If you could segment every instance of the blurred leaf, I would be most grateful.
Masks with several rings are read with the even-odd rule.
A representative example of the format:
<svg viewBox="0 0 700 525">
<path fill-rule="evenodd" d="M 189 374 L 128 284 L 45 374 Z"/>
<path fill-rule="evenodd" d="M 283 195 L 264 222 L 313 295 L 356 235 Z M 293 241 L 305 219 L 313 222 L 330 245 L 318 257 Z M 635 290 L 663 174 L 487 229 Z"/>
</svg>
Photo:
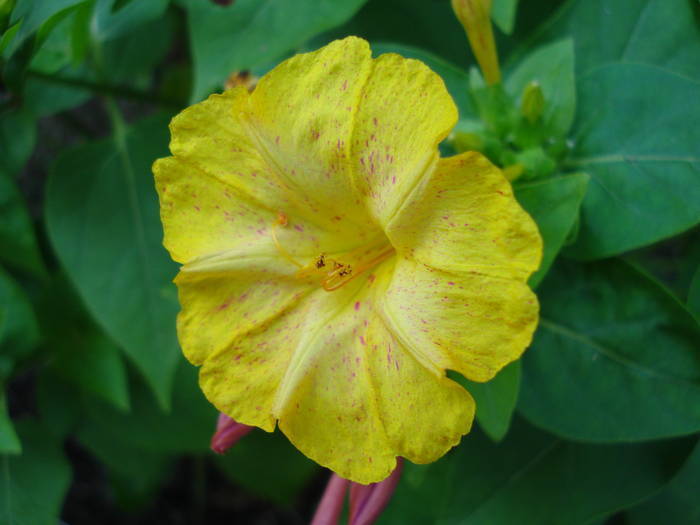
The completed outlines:
<svg viewBox="0 0 700 525">
<path fill-rule="evenodd" d="M 188 23 L 194 66 L 194 84 L 192 100 L 197 101 L 203 98 L 212 90 L 219 90 L 230 73 L 251 68 L 261 63 L 275 59 L 292 50 L 313 36 L 342 23 L 353 15 L 365 0 L 299 0 L 292 2 L 285 0 L 239 0 L 227 7 L 220 6 L 209 0 L 181 0 L 188 12 Z"/>
<path fill-rule="evenodd" d="M 482 430 L 494 441 L 501 441 L 508 431 L 517 402 L 520 387 L 521 371 L 520 361 L 515 361 L 504 368 L 491 380 L 485 383 L 476 383 L 460 377 L 452 377 L 468 390 L 476 402 L 476 418 Z"/>
<path fill-rule="evenodd" d="M 495 23 L 504 33 L 509 34 L 513 31 L 518 5 L 518 0 L 494 0 L 491 9 L 491 17 Z"/>
<path fill-rule="evenodd" d="M 301 454 L 279 431 L 268 433 L 259 430 L 255 430 L 236 444 L 226 455 L 217 457 L 216 463 L 229 478 L 255 495 L 282 505 L 290 505 L 294 503 L 313 475 L 319 471 L 319 466 Z"/>
<path fill-rule="evenodd" d="M 700 485 L 700 445 L 696 445 L 695 449 L 678 474 L 662 492 L 645 502 L 627 512 L 625 522 L 629 525 L 656 525 L 665 523 L 672 524 L 693 524 L 700 523 L 700 498 L 698 498 L 698 489 Z"/>
<path fill-rule="evenodd" d="M 161 405 L 168 407 L 173 376 L 180 356 L 175 333 L 176 296 L 172 281 L 176 268 L 161 245 L 162 235 L 158 212 L 158 204 L 150 168 L 156 158 L 167 154 L 168 129 L 166 116 L 159 115 L 144 120 L 127 130 L 123 141 L 116 138 L 87 144 L 62 155 L 53 167 L 46 193 L 46 217 L 49 236 L 66 272 L 75 284 L 85 304 L 110 337 L 120 345 L 144 375 L 156 394 Z"/>
<path fill-rule="evenodd" d="M 40 419 L 49 429 L 53 436 L 64 438 L 75 429 L 79 422 L 83 420 L 85 415 L 80 402 L 85 393 L 58 376 L 52 368 L 42 368 L 37 381 L 36 392 L 36 403 Z"/>
<path fill-rule="evenodd" d="M 15 268 L 25 270 L 41 276 L 44 272 L 44 267 L 38 247 L 32 222 L 23 198 L 13 180 L 0 169 L 0 261 Z"/>
<path fill-rule="evenodd" d="M 583 207 L 581 230 L 577 242 L 567 253 L 577 258 L 592 259 L 609 256 L 642 246 L 679 233 L 700 222 L 700 157 L 698 151 L 700 128 L 691 124 L 700 120 L 700 104 L 697 97 L 697 82 L 660 68 L 637 64 L 620 64 L 600 67 L 579 80 L 579 111 L 576 124 L 575 147 L 567 166 L 590 173 L 592 179 Z"/>
<path fill-rule="evenodd" d="M 514 185 L 514 189 L 517 200 L 536 222 L 544 242 L 543 257 L 538 271 L 530 277 L 529 283 L 532 288 L 537 287 L 547 273 L 578 219 L 580 205 L 585 195 L 589 178 L 586 174 L 571 174 Z"/>
<path fill-rule="evenodd" d="M 384 53 L 397 53 L 405 57 L 417 59 L 423 62 L 441 77 L 458 108 L 460 118 L 474 118 L 475 110 L 469 96 L 469 77 L 467 72 L 432 53 L 416 48 L 400 44 L 386 43 L 379 42 L 371 45 L 374 57 Z"/>
<path fill-rule="evenodd" d="M 153 497 L 157 489 L 161 487 L 170 469 L 173 459 L 170 455 L 151 450 L 147 451 L 135 446 L 123 439 L 115 439 L 114 429 L 92 427 L 91 431 L 80 433 L 78 437 L 82 445 L 106 467 L 109 480 L 115 492 L 120 505 L 127 508 L 136 508 L 145 504 Z M 123 436 L 125 433 L 123 428 L 117 436 Z"/>
<path fill-rule="evenodd" d="M 4 57 L 6 58 L 13 54 L 27 38 L 36 32 L 45 23 L 49 22 L 51 18 L 58 16 L 64 11 L 87 0 L 16 0 L 15 6 L 11 14 L 10 20 L 10 24 L 21 22 L 19 28 L 13 38 L 4 50 Z"/>
<path fill-rule="evenodd" d="M 496 445 L 477 430 L 464 437 L 461 445 L 444 458 L 428 466 L 419 466 L 407 463 L 401 481 L 392 501 L 380 518 L 379 524 L 408 523 L 478 525 L 510 525 L 517 523 L 532 525 L 582 525 L 637 502 L 658 490 L 673 476 L 687 455 L 691 445 L 685 441 L 663 441 L 646 444 L 606 445 L 587 445 L 561 441 L 530 426 L 516 418 L 506 440 Z"/>
<path fill-rule="evenodd" d="M 25 420 L 17 423 L 17 429 L 23 444 L 23 453 L 19 456 L 0 456 L 0 522 L 4 525 L 55 525 L 58 521 L 63 499 L 71 480 L 70 466 L 64 456 L 60 442 L 42 425 L 35 421 Z"/>
<path fill-rule="evenodd" d="M 30 75 L 24 82 L 22 96 L 24 105 L 36 118 L 49 116 L 65 110 L 70 109 L 83 103 L 92 96 L 88 89 L 81 87 L 57 83 L 43 78 Z"/>
<path fill-rule="evenodd" d="M 169 16 L 160 16 L 159 18 L 145 21 L 134 27 L 129 27 L 129 33 L 105 43 L 102 48 L 103 61 L 107 68 L 104 72 L 106 79 L 116 85 L 124 85 L 149 89 L 153 78 L 154 69 L 164 58 L 170 48 L 175 28 L 174 20 Z M 129 5 L 145 5 L 145 2 L 135 2 Z"/>
<path fill-rule="evenodd" d="M 89 394 L 100 397 L 122 411 L 129 410 L 128 384 L 125 365 L 119 349 L 94 323 L 64 279 L 57 279 L 47 290 L 39 311 L 42 328 L 50 356 L 49 367 L 60 377 Z"/>
<path fill-rule="evenodd" d="M 21 453 L 22 447 L 19 439 L 17 435 L 12 421 L 7 410 L 7 404 L 4 389 L 0 382 L 0 455 L 8 454 L 11 455 Z"/>
<path fill-rule="evenodd" d="M 690 310 L 692 312 L 700 319 L 700 267 L 698 267 L 690 286 L 687 303 Z"/>
<path fill-rule="evenodd" d="M 348 35 L 356 35 L 372 42 L 391 42 L 398 45 L 424 50 L 461 67 L 466 67 L 474 62 L 464 30 L 454 14 L 449 0 L 369 0 L 356 15 L 345 24 L 324 35 L 313 43 L 314 48 L 324 45 L 329 39 L 342 38 Z"/>
<path fill-rule="evenodd" d="M 26 111 L 16 110 L 3 113 L 0 117 L 0 170 L 13 177 L 23 169 L 34 149 L 36 141 L 36 125 L 34 117 Z"/>
<path fill-rule="evenodd" d="M 700 430 L 700 326 L 670 293 L 628 264 L 617 260 L 584 265 L 559 261 L 539 289 L 542 310 L 540 324 L 532 347 L 523 358 L 523 379 L 519 408 L 532 423 L 560 435 L 579 440 L 602 441 L 635 441 L 687 434 Z"/>
<path fill-rule="evenodd" d="M 572 39 L 565 39 L 536 49 L 530 54 L 508 75 L 505 85 L 508 92 L 516 99 L 520 98 L 526 86 L 531 82 L 536 81 L 540 86 L 544 95 L 544 111 L 541 118 L 545 129 L 554 136 L 565 136 L 571 127 L 574 117 L 576 105 L 576 94 L 574 74 L 574 48 Z"/>
<path fill-rule="evenodd" d="M 115 436 L 119 436 L 122 446 L 163 454 L 188 452 L 193 453 L 208 451 L 211 436 L 216 426 L 217 412 L 205 398 L 198 385 L 197 376 L 197 369 L 181 358 L 173 386 L 172 409 L 166 413 L 158 405 L 151 392 L 142 381 L 132 381 L 131 394 L 131 412 L 125 413 L 117 410 L 96 398 L 85 398 L 85 421 L 77 433 L 82 442 L 113 440 Z"/>
<path fill-rule="evenodd" d="M 96 39 L 104 41 L 128 34 L 141 24 L 161 18 L 169 4 L 169 0 L 131 1 L 115 10 L 115 5 L 119 0 L 96 0 L 93 23 L 93 33 Z M 156 37 L 151 42 L 158 45 Z M 142 50 L 148 51 L 147 47 Z"/>
<path fill-rule="evenodd" d="M 39 341 L 39 332 L 35 316 L 30 303 L 23 291 L 5 271 L 0 266 L 0 384 L 8 377 L 14 367 L 15 361 L 27 357 Z"/>
</svg>

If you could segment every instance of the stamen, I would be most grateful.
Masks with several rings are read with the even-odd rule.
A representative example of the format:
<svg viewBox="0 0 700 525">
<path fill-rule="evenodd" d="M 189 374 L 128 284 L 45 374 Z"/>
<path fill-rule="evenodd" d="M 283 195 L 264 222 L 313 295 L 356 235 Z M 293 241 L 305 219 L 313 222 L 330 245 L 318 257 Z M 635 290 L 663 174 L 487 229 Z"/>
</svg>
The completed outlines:
<svg viewBox="0 0 700 525">
<path fill-rule="evenodd" d="M 392 246 L 369 261 L 363 262 L 355 269 L 348 265 L 344 265 L 340 263 L 334 263 L 338 266 L 324 279 L 320 282 L 325 291 L 333 291 L 340 288 L 360 275 L 388 258 L 396 252 Z"/>
</svg>

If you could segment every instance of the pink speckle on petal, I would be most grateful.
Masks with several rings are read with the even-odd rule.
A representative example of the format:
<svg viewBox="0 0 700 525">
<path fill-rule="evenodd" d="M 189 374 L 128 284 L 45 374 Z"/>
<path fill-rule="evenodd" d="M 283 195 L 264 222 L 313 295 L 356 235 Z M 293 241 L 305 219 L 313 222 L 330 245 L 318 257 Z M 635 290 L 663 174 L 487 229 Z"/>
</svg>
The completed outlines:
<svg viewBox="0 0 700 525">
<path fill-rule="evenodd" d="M 304 230 L 303 226 L 299 224 L 295 224 L 294 227 L 294 229 L 300 232 L 303 232 Z"/>
<path fill-rule="evenodd" d="M 360 341 L 362 345 L 366 345 L 366 342 L 363 336 L 359 336 Z"/>
<path fill-rule="evenodd" d="M 453 286 L 455 285 L 455 283 L 450 281 L 450 282 L 447 283 L 448 285 Z"/>
<path fill-rule="evenodd" d="M 358 300 L 356 303 L 355 301 L 354 307 L 355 311 L 358 311 L 360 307 L 360 303 Z"/>
</svg>

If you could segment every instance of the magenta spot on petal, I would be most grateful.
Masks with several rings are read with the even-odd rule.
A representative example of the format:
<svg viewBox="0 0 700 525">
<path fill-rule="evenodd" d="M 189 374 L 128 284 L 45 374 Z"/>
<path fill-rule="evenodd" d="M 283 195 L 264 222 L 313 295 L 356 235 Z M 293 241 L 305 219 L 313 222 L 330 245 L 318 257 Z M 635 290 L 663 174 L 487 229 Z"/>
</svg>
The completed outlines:
<svg viewBox="0 0 700 525">
<path fill-rule="evenodd" d="M 396 176 L 392 176 L 392 184 L 395 184 L 396 182 Z"/>
<path fill-rule="evenodd" d="M 362 345 L 366 345 L 366 342 L 363 336 L 360 336 L 359 338 Z"/>
<path fill-rule="evenodd" d="M 354 307 L 355 311 L 358 311 L 360 307 L 360 303 L 358 300 L 356 303 L 355 301 Z"/>
<path fill-rule="evenodd" d="M 303 226 L 298 224 L 296 224 L 295 226 L 294 224 L 294 229 L 300 232 L 303 232 L 304 230 Z"/>
<path fill-rule="evenodd" d="M 452 286 L 456 284 L 455 283 L 450 281 L 450 282 L 447 283 L 447 284 Z"/>
</svg>

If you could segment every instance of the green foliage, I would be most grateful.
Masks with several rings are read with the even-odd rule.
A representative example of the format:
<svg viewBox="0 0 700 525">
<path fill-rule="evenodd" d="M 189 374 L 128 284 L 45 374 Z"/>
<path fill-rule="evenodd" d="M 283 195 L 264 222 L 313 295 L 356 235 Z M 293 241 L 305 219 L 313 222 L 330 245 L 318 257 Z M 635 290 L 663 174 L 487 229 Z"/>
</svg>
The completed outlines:
<svg viewBox="0 0 700 525">
<path fill-rule="evenodd" d="M 627 514 L 627 522 L 631 525 L 655 525 L 659 523 L 695 523 L 700 522 L 700 501 L 697 496 L 697 489 L 700 484 L 700 445 L 696 445 L 695 449 L 682 468 L 670 483 L 660 493 L 644 503 L 631 509 Z"/>
<path fill-rule="evenodd" d="M 508 365 L 502 370 L 490 381 L 486 383 L 478 383 L 464 379 L 460 377 L 455 378 L 472 394 L 477 406 L 476 419 L 483 432 L 496 442 L 502 440 L 508 431 L 518 398 L 521 378 L 521 363 L 517 361 Z"/>
<path fill-rule="evenodd" d="M 204 0 L 181 0 L 188 13 L 188 27 L 195 66 L 192 99 L 196 101 L 201 99 L 213 89 L 220 89 L 229 74 L 255 67 L 276 59 L 302 45 L 307 39 L 348 19 L 366 0 L 307 0 L 292 2 L 281 0 L 239 0 L 226 7 Z"/>
<path fill-rule="evenodd" d="M 228 3 L 205 0 L 0 0 L 0 333 L 0 524 L 16 525 L 56 524 L 72 477 L 62 446 L 70 442 L 71 461 L 95 462 L 104 479 L 102 506 L 115 505 L 138 514 L 163 495 L 185 464 L 188 473 L 177 488 L 199 501 L 209 492 L 226 501 L 254 501 L 291 516 L 318 496 L 319 467 L 301 455 L 280 433 L 252 432 L 221 458 L 208 449 L 218 413 L 197 387 L 197 370 L 182 358 L 176 339 L 176 266 L 164 251 L 151 163 L 168 153 L 168 119 L 189 103 L 221 90 L 230 74 L 246 69 L 259 76 L 286 57 L 353 33 L 370 41 L 374 55 L 391 52 L 423 61 L 442 77 L 459 110 L 459 124 L 440 148 L 444 155 L 478 149 L 504 170 L 522 207 L 535 219 L 544 242 L 543 261 L 530 281 L 540 301 L 541 321 L 530 350 L 486 383 L 474 383 L 450 372 L 477 400 L 476 425 L 456 449 L 431 466 L 406 465 L 400 486 L 380 522 L 557 525 L 601 524 L 618 511 L 629 525 L 699 521 L 700 448 L 688 455 L 700 432 L 700 127 L 700 3 L 693 0 L 492 0 L 504 81 L 486 87 L 448 0 L 236 0 Z M 207 475 L 217 478 L 217 487 L 206 487 Z M 305 511 L 288 521 L 308 521 Z"/>
<path fill-rule="evenodd" d="M 55 165 L 47 188 L 46 214 L 49 236 L 66 272 L 95 318 L 133 361 L 157 393 L 159 401 L 163 406 L 168 406 L 172 382 L 179 355 L 174 326 L 177 302 L 170 282 L 177 270 L 161 247 L 162 234 L 158 217 L 158 204 L 149 167 L 154 159 L 167 153 L 166 145 L 168 140 L 167 117 L 158 115 L 123 131 L 112 139 L 87 144 L 62 155 Z"/>
<path fill-rule="evenodd" d="M 0 519 L 4 525 L 54 525 L 71 478 L 70 466 L 63 454 L 60 444 L 57 439 L 52 439 L 50 431 L 39 423 L 31 420 L 20 421 L 17 426 L 24 448 L 22 456 L 0 456 Z"/>
<path fill-rule="evenodd" d="M 515 187 L 516 198 L 524 208 L 536 221 L 544 243 L 543 256 L 539 269 L 530 279 L 529 283 L 532 287 L 536 287 L 547 273 L 560 250 L 564 245 L 577 224 L 579 208 L 588 187 L 589 177 L 585 174 L 572 174 L 552 178 L 518 184 Z"/>
<path fill-rule="evenodd" d="M 15 268 L 39 274 L 43 273 L 43 266 L 30 216 L 25 203 L 15 183 L 10 177 L 0 170 L 0 262 L 4 263 Z"/>
<path fill-rule="evenodd" d="M 564 441 L 537 430 L 518 419 L 503 443 L 495 444 L 477 431 L 464 438 L 462 444 L 449 456 L 427 467 L 407 465 L 396 496 L 378 523 L 435 523 L 473 525 L 479 524 L 492 525 L 523 523 L 530 525 L 561 525 L 582 524 L 603 517 L 653 494 L 668 482 L 687 456 L 692 444 L 685 441 L 661 441 L 648 444 L 628 445 L 590 445 Z"/>
<path fill-rule="evenodd" d="M 540 287 L 543 299 L 540 324 L 532 349 L 523 360 L 523 383 L 520 408 L 525 417 L 538 426 L 568 438 L 601 442 L 646 440 L 693 433 L 700 430 L 700 360 L 698 354 L 700 327 L 691 314 L 662 287 L 628 264 L 615 260 L 583 265 L 573 263 L 559 264 Z"/>
</svg>

